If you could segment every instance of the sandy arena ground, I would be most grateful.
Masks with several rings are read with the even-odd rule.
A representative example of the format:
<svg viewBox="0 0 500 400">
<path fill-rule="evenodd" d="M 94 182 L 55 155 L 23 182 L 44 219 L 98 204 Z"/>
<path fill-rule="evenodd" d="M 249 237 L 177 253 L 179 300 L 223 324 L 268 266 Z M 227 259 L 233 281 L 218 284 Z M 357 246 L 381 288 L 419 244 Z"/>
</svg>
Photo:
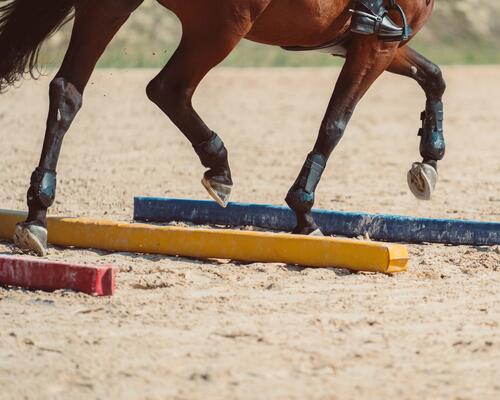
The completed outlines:
<svg viewBox="0 0 500 400">
<path fill-rule="evenodd" d="M 95 298 L 67 292 L 47 293 L 0 289 L 0 399 L 92 399 L 97 398 L 146 399 L 500 399 L 500 249 L 429 245 L 411 246 L 411 271 L 394 277 L 371 274 L 352 274 L 343 270 L 304 269 L 280 265 L 221 263 L 145 255 L 50 248 L 50 259 L 102 264 L 113 263 L 119 267 L 118 292 L 113 298 Z M 406 187 L 406 170 L 418 157 L 418 129 L 425 98 L 416 84 L 407 79 L 385 75 L 362 102 L 341 145 L 334 154 L 319 189 L 317 205 L 322 208 L 500 221 L 500 67 L 456 67 L 444 69 L 449 87 L 446 97 L 447 158 L 441 165 L 439 187 L 432 202 L 417 202 Z M 60 162 L 58 197 L 52 214 L 131 220 L 133 195 L 208 198 L 199 182 L 203 170 L 190 146 L 171 124 L 146 98 L 143 88 L 156 71 L 109 71 L 96 72 L 86 94 L 85 105 L 66 140 Z M 224 138 L 229 149 L 235 182 L 234 200 L 280 204 L 314 142 L 338 69 L 242 70 L 221 69 L 213 72 L 202 86 L 194 102 L 210 126 Z M 36 82 L 30 81 L 0 97 L 0 208 L 25 209 L 25 190 L 40 153 L 46 109 L 48 77 Z M 1 242 L 0 255 L 14 252 L 8 242 Z"/>
</svg>

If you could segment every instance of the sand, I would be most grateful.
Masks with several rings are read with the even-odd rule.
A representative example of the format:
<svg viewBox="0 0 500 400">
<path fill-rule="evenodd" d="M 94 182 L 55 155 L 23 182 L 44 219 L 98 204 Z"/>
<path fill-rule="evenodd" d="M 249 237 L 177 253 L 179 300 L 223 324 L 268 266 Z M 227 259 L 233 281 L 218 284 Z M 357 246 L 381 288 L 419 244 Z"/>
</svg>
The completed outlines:
<svg viewBox="0 0 500 400">
<path fill-rule="evenodd" d="M 410 244 L 411 269 L 400 275 L 355 274 L 335 269 L 305 269 L 276 264 L 245 264 L 86 250 L 51 248 L 49 259 L 116 265 L 119 269 L 117 294 L 112 298 L 96 298 L 69 292 L 44 293 L 0 288 L 0 399 L 140 399 L 389 399 L 500 399 L 500 248 Z M 440 181 L 432 202 L 417 202 L 406 186 L 406 172 L 413 161 L 418 161 L 419 117 L 425 100 L 418 86 L 408 79 L 387 75 L 378 82 L 361 103 L 344 138 L 332 158 L 317 192 L 319 208 L 404 214 L 427 217 L 470 218 L 486 221 L 500 221 L 500 67 L 452 67 L 444 69 L 449 88 L 445 98 L 448 153 L 440 168 Z M 199 182 L 203 170 L 190 146 L 170 122 L 146 99 L 143 88 L 156 71 L 98 70 L 87 90 L 84 107 L 66 139 L 60 162 L 58 196 L 51 214 L 131 220 L 133 195 L 208 198 Z M 280 204 L 312 146 L 339 69 L 217 69 L 204 81 L 194 102 L 206 122 L 226 140 L 235 182 L 233 200 Z M 0 208 L 25 209 L 25 190 L 41 149 L 50 76 L 37 81 L 28 81 L 0 98 Z M 14 252 L 8 242 L 0 242 L 0 255 Z"/>
</svg>

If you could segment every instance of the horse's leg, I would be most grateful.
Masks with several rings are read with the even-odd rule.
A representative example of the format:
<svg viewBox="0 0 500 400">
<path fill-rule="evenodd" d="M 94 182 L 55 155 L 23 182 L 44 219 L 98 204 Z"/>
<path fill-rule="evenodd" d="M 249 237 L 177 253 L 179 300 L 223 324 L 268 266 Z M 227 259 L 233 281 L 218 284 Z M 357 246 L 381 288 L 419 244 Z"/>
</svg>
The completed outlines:
<svg viewBox="0 0 500 400">
<path fill-rule="evenodd" d="M 147 95 L 172 121 L 182 132 L 190 142 L 200 159 L 203 166 L 207 168 L 203 178 L 202 183 L 213 198 L 223 207 L 227 205 L 233 184 L 228 161 L 228 154 L 223 142 L 216 133 L 209 129 L 194 109 L 192 105 L 192 97 L 197 87 L 206 74 L 226 57 L 251 28 L 253 19 L 247 18 L 236 22 L 231 20 L 211 21 L 210 26 L 202 19 L 192 27 L 184 25 L 183 37 L 177 50 L 164 68 L 147 86 Z"/>
<path fill-rule="evenodd" d="M 70 44 L 61 68 L 50 85 L 50 104 L 44 143 L 39 164 L 31 176 L 31 182 L 27 195 L 27 200 L 29 211 L 27 220 L 16 227 L 14 241 L 19 248 L 29 250 L 41 256 L 46 255 L 47 243 L 47 221 L 46 216 L 48 208 L 52 205 L 55 199 L 56 181 L 56 168 L 64 137 L 82 104 L 82 94 L 97 61 L 112 38 L 129 16 L 130 12 L 103 7 L 98 9 L 77 10 L 74 27 Z M 134 0 L 138 5 L 141 1 Z"/>
<path fill-rule="evenodd" d="M 315 199 L 315 191 L 330 155 L 341 139 L 357 104 L 372 84 L 386 69 L 393 59 L 396 51 L 396 45 L 382 42 L 372 38 L 355 38 L 349 48 L 345 64 L 340 75 L 326 113 L 321 126 L 318 138 L 312 151 L 308 156 L 297 179 L 286 197 L 286 202 L 295 213 L 297 218 L 297 225 L 293 232 L 297 234 L 305 234 L 322 235 L 311 214 L 311 210 Z"/>
<path fill-rule="evenodd" d="M 419 133 L 421 137 L 420 150 L 423 162 L 414 163 L 408 174 L 408 184 L 413 194 L 419 199 L 429 200 L 437 182 L 437 162 L 443 159 L 445 152 L 445 142 L 443 132 L 443 106 L 442 97 L 446 89 L 446 85 L 439 67 L 408 46 L 399 49 L 392 64 L 388 67 L 388 71 L 415 79 L 424 90 L 427 98 L 426 108 L 421 117 L 423 126 Z"/>
</svg>

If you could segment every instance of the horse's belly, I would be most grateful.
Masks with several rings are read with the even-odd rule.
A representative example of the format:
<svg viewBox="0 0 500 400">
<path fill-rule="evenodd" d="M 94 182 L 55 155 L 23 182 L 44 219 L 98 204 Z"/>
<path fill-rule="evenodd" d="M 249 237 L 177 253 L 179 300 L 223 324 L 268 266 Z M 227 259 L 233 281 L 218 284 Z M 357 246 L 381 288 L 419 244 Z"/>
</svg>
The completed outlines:
<svg viewBox="0 0 500 400">
<path fill-rule="evenodd" d="M 320 45 L 331 39 L 344 30 L 349 18 L 349 0 L 274 0 L 257 20 L 246 38 L 253 41 L 273 45 L 285 46 L 289 45 L 310 46 Z"/>
</svg>

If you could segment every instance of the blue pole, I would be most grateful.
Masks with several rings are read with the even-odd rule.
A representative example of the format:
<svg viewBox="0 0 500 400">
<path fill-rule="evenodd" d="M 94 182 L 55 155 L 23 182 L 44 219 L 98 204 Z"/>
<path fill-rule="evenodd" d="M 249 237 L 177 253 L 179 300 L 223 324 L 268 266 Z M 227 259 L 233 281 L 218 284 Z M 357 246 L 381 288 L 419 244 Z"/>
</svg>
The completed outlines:
<svg viewBox="0 0 500 400">
<path fill-rule="evenodd" d="M 314 209 L 313 214 L 315 220 L 325 235 L 335 235 L 353 237 L 368 235 L 371 239 L 384 241 L 414 243 L 441 243 L 457 245 L 500 245 L 500 223 L 458 220 L 421 218 L 391 215 L 331 211 Z M 181 199 L 137 197 L 134 200 L 134 219 L 138 221 L 161 222 L 186 222 L 201 225 L 251 226 L 280 231 L 291 231 L 295 226 L 296 221 L 294 213 L 287 207 L 270 205 L 239 203 L 230 203 L 225 210 L 213 201 Z"/>
</svg>

